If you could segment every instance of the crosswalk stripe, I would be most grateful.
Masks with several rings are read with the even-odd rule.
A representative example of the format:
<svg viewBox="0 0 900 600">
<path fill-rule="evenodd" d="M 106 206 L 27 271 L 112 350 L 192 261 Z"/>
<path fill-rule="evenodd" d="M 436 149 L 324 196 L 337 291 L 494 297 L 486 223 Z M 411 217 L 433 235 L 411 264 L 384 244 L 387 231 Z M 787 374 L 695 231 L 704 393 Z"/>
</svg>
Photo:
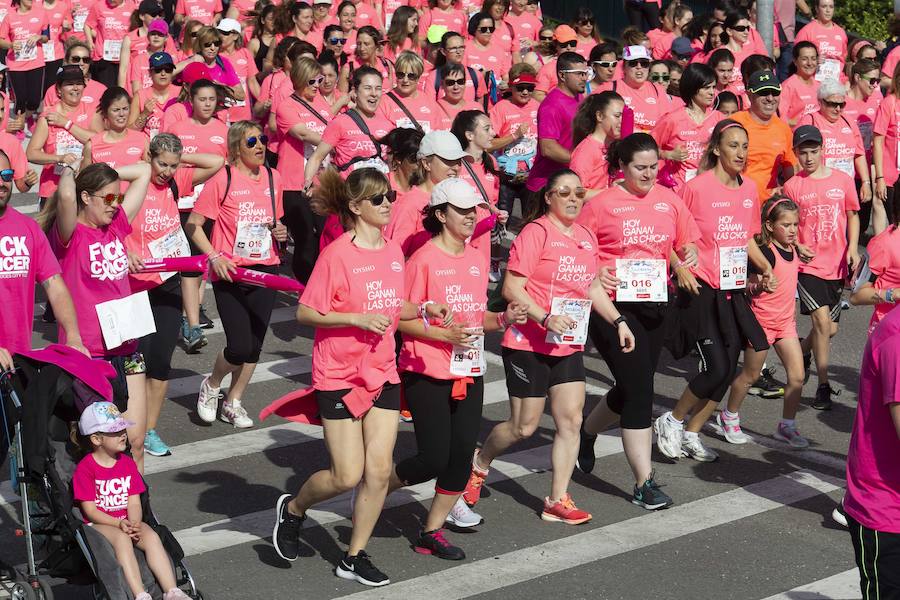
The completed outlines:
<svg viewBox="0 0 900 600">
<path fill-rule="evenodd" d="M 256 542 L 271 535 L 273 524 L 273 508 L 228 518 L 173 532 L 188 556 L 218 550 L 249 542 Z M 494 461 L 487 482 L 494 483 L 545 471 L 550 468 L 550 443 L 538 447 L 506 455 Z M 324 525 L 349 518 L 349 494 L 343 494 L 309 511 L 309 520 L 305 522 L 306 527 Z M 430 499 L 434 493 L 434 482 L 427 482 L 406 488 L 388 496 L 385 502 L 385 508 L 392 508 Z M 623 452 L 620 438 L 607 434 L 598 437 L 595 449 L 598 457 L 609 456 Z"/>
<path fill-rule="evenodd" d="M 345 597 L 364 599 L 413 597 L 428 589 L 428 596 L 444 600 L 460 599 L 496 590 L 695 533 L 717 527 L 839 489 L 840 482 L 834 478 L 811 471 L 801 470 L 665 510 L 651 513 L 555 540 L 395 583 L 388 588 L 378 588 L 352 594 Z"/>
<path fill-rule="evenodd" d="M 859 571 L 854 568 L 814 582 L 777 594 L 768 597 L 762 600 L 849 600 L 859 598 L 861 592 Z"/>
</svg>

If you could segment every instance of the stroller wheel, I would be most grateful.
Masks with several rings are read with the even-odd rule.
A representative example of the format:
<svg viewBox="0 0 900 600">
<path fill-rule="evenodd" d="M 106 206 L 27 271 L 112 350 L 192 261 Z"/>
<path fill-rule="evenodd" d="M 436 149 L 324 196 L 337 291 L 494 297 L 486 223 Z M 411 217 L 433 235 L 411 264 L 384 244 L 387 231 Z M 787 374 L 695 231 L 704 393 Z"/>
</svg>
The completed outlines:
<svg viewBox="0 0 900 600">
<path fill-rule="evenodd" d="M 194 600 L 204 600 L 204 597 L 201 591 L 202 590 L 196 589 L 195 593 L 193 596 Z"/>
<path fill-rule="evenodd" d="M 37 600 L 38 596 L 34 589 L 26 581 L 16 581 L 10 589 L 10 596 L 11 600 Z"/>
<path fill-rule="evenodd" d="M 40 592 L 38 598 L 45 600 L 54 600 L 54 597 L 51 585 L 49 583 L 45 578 L 39 578 Z"/>
</svg>

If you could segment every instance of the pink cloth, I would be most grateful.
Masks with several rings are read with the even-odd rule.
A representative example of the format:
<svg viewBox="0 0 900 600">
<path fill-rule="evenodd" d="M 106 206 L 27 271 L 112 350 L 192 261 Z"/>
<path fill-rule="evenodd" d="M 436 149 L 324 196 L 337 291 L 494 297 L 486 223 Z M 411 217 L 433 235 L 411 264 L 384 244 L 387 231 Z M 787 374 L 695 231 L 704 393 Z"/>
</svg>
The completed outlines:
<svg viewBox="0 0 900 600">
<path fill-rule="evenodd" d="M 267 273 L 254 270 L 237 267 L 236 271 L 231 273 L 231 277 L 234 282 L 258 287 L 262 287 L 279 291 L 302 293 L 305 287 L 303 284 L 292 278 Z M 211 277 L 212 281 L 218 280 L 218 278 L 211 270 Z"/>
<path fill-rule="evenodd" d="M 532 191 L 537 191 L 543 187 L 552 173 L 567 166 L 543 156 L 540 150 L 540 139 L 551 139 L 558 142 L 565 149 L 572 150 L 572 123 L 582 97 L 580 94 L 573 97 L 567 95 L 557 88 L 553 88 L 540 104 L 537 114 L 537 132 L 538 144 L 537 155 L 527 181 L 527 188 Z"/>
<path fill-rule="evenodd" d="M 117 376 L 114 368 L 108 361 L 97 359 L 91 359 L 75 349 L 59 344 L 52 344 L 40 350 L 25 350 L 17 351 L 16 354 L 36 361 L 55 365 L 77 378 L 108 401 L 112 401 L 113 393 L 110 380 Z"/>
</svg>

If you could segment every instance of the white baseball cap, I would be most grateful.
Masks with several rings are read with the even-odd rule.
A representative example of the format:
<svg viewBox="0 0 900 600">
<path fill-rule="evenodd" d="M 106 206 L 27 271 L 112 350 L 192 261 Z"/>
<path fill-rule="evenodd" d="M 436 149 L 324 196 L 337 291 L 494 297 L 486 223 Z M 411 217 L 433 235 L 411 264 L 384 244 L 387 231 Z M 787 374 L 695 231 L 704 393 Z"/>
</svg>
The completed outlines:
<svg viewBox="0 0 900 600">
<path fill-rule="evenodd" d="M 112 402 L 95 402 L 84 409 L 79 421 L 79 430 L 82 435 L 89 435 L 100 432 L 107 433 L 117 433 L 135 425 L 135 423 L 126 420 L 121 414 L 117 407 Z"/>
<path fill-rule="evenodd" d="M 641 45 L 626 46 L 623 52 L 623 60 L 627 62 L 636 60 L 645 59 L 650 60 L 651 58 L 645 46 Z"/>
<path fill-rule="evenodd" d="M 471 161 L 471 156 L 463 150 L 458 139 L 450 131 L 444 130 L 436 130 L 426 133 L 422 138 L 417 155 L 419 159 L 435 155 L 447 160 L 458 160 L 468 157 Z"/>
<path fill-rule="evenodd" d="M 450 204 L 462 209 L 469 209 L 478 206 L 486 206 L 487 204 L 479 193 L 475 191 L 471 184 L 459 178 L 448 178 L 435 185 L 431 194 L 429 202 L 429 206 L 433 207 L 445 204 Z"/>
<path fill-rule="evenodd" d="M 222 32 L 230 32 L 241 33 L 241 27 L 240 23 L 236 20 L 231 18 L 225 18 L 220 21 L 216 27 L 216 29 Z"/>
</svg>

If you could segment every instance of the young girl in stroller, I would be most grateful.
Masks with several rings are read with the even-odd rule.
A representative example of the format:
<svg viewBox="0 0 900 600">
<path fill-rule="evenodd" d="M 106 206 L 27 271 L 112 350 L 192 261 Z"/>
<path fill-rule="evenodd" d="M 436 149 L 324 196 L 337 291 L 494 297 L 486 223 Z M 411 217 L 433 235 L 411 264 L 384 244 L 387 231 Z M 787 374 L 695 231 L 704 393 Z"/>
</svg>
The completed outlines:
<svg viewBox="0 0 900 600">
<path fill-rule="evenodd" d="M 190 600 L 189 596 L 176 587 L 176 577 L 170 560 L 157 533 L 141 521 L 143 512 L 140 495 L 146 487 L 133 459 L 124 453 L 127 443 L 126 428 L 134 425 L 124 419 L 115 405 L 109 402 L 95 402 L 84 409 L 79 421 L 80 442 L 88 454 L 78 463 L 73 476 L 74 499 L 78 502 L 84 520 L 110 542 L 135 600 L 151 600 L 150 594 L 144 589 L 134 548 L 136 546 L 145 553 L 148 566 L 165 592 L 164 600 Z"/>
</svg>

